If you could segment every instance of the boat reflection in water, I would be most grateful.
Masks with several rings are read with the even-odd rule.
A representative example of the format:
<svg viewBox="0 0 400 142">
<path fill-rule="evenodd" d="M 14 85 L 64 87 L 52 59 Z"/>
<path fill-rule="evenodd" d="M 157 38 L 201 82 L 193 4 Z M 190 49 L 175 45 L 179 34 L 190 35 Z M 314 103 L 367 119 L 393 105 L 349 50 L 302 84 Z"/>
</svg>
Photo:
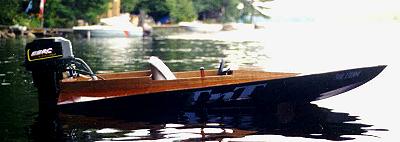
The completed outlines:
<svg viewBox="0 0 400 142">
<path fill-rule="evenodd" d="M 59 117 L 49 117 L 56 120 L 43 119 L 34 125 L 33 133 L 35 140 L 40 140 L 52 138 L 55 140 L 78 141 L 119 141 L 124 140 L 134 141 L 155 140 L 160 141 L 187 140 L 191 141 L 226 140 L 246 140 L 245 136 L 260 135 L 279 135 L 287 137 L 297 137 L 338 141 L 355 139 L 351 136 L 371 136 L 364 134 L 368 131 L 388 131 L 383 129 L 367 129 L 373 125 L 357 123 L 352 123 L 359 119 L 347 113 L 333 112 L 329 109 L 320 107 L 314 104 L 307 104 L 295 107 L 291 104 L 283 103 L 273 109 L 247 108 L 214 109 L 212 108 L 193 111 L 160 113 L 156 114 L 152 113 L 131 112 L 127 111 L 123 112 L 115 112 L 111 115 L 97 114 L 85 112 L 78 114 L 70 114 L 61 112 Z M 45 124 L 43 120 L 47 121 Z"/>
</svg>

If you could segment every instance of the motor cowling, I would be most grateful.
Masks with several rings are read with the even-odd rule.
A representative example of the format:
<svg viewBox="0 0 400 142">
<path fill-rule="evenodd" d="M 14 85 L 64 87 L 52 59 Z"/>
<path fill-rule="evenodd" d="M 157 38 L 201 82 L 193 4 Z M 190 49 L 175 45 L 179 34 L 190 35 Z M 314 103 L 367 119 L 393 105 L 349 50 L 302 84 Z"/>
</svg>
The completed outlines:
<svg viewBox="0 0 400 142">
<path fill-rule="evenodd" d="M 32 42 L 27 44 L 25 50 L 25 66 L 27 70 L 34 71 L 48 70 L 56 71 L 60 71 L 65 70 L 66 66 L 74 60 L 74 56 L 72 50 L 72 46 L 70 41 L 64 38 L 60 37 L 51 37 L 49 38 L 43 38 L 37 39 Z"/>
</svg>

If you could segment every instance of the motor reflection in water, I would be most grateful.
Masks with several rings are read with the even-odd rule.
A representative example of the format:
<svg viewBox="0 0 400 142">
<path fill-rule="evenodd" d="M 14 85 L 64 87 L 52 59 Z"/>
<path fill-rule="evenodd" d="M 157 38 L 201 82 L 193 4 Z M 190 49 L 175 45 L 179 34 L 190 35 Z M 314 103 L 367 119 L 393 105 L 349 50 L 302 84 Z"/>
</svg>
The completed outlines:
<svg viewBox="0 0 400 142">
<path fill-rule="evenodd" d="M 56 141 L 62 140 L 67 141 L 142 141 L 146 140 L 157 141 L 172 141 L 177 140 L 198 141 L 221 140 L 232 138 L 238 138 L 250 135 L 279 135 L 289 137 L 298 137 L 338 141 L 355 139 L 350 135 L 371 136 L 364 134 L 368 131 L 386 131 L 388 130 L 367 129 L 373 125 L 354 123 L 358 118 L 347 113 L 335 112 L 329 109 L 312 104 L 297 106 L 287 103 L 282 103 L 272 109 L 258 108 L 212 108 L 189 111 L 152 114 L 136 112 L 129 112 L 129 110 L 114 112 L 112 116 L 85 112 L 81 114 L 69 114 L 61 112 L 58 118 L 51 115 L 45 117 L 39 116 L 39 121 L 33 125 L 32 133 L 35 140 L 47 140 L 51 138 Z"/>
</svg>

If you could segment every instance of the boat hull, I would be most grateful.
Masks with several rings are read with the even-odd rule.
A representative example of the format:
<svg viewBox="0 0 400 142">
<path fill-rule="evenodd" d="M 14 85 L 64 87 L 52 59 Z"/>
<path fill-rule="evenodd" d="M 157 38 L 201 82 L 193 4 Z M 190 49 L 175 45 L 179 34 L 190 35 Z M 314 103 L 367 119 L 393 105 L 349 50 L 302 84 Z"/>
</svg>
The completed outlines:
<svg viewBox="0 0 400 142">
<path fill-rule="evenodd" d="M 155 111 L 160 112 L 176 111 L 188 109 L 211 108 L 239 107 L 254 106 L 258 107 L 273 106 L 282 103 L 288 102 L 298 104 L 302 104 L 331 97 L 355 88 L 369 81 L 379 74 L 386 66 L 377 66 L 373 67 L 361 68 L 319 74 L 303 75 L 286 78 L 277 79 L 236 84 L 224 85 L 202 88 L 171 91 L 138 95 L 132 95 L 89 101 L 64 104 L 60 104 L 59 107 L 62 111 L 69 112 L 86 112 L 103 114 L 108 112 L 112 113 L 118 111 L 133 112 L 138 111 L 142 113 L 148 112 L 150 113 Z"/>
</svg>

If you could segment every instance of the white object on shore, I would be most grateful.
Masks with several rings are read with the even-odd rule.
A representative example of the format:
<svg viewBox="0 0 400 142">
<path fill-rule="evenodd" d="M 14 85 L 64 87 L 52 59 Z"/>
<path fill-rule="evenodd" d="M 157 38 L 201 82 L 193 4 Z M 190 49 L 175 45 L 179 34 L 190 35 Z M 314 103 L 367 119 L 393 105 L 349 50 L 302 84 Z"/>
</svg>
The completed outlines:
<svg viewBox="0 0 400 142">
<path fill-rule="evenodd" d="M 104 18 L 100 19 L 101 25 L 83 26 L 77 26 L 73 27 L 74 32 L 91 37 L 136 37 L 143 36 L 143 29 L 142 27 L 138 27 L 129 22 L 130 16 L 129 18 L 129 14 L 121 14 L 121 16 L 117 16 L 108 18 Z"/>
<path fill-rule="evenodd" d="M 178 25 L 186 28 L 191 31 L 196 32 L 214 32 L 221 31 L 223 27 L 223 25 L 221 24 L 207 24 L 196 21 L 192 22 L 180 22 Z"/>
</svg>

